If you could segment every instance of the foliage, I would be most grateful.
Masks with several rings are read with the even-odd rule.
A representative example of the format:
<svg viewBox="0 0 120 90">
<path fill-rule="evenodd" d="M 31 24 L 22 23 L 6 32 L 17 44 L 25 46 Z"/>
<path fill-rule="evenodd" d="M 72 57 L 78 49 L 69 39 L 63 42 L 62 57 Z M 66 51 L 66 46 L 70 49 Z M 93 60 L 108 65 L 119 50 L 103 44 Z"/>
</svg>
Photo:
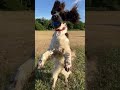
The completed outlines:
<svg viewBox="0 0 120 90">
<path fill-rule="evenodd" d="M 18 10 L 23 8 L 23 7 L 20 3 L 20 1 L 16 0 L 6 0 L 6 5 L 7 9 L 14 10 Z"/>
<path fill-rule="evenodd" d="M 85 27 L 83 22 L 80 21 L 79 23 L 75 24 L 73 28 L 76 29 L 84 30 Z"/>
<path fill-rule="evenodd" d="M 36 21 L 43 26 L 45 30 L 49 30 L 53 29 L 52 25 L 51 24 L 51 20 L 46 19 L 44 18 L 40 18 L 42 19 L 38 19 L 34 20 Z M 36 28 L 36 30 L 37 30 L 37 29 Z"/>
<path fill-rule="evenodd" d="M 6 8 L 6 5 L 5 0 L 0 0 L 0 9 L 2 9 Z"/>
<path fill-rule="evenodd" d="M 104 0 L 86 0 L 86 9 L 89 10 L 120 10 L 120 0 L 108 0 L 110 1 Z"/>
<path fill-rule="evenodd" d="M 67 22 L 67 25 L 69 30 L 73 29 L 74 24 L 70 22 Z"/>
<path fill-rule="evenodd" d="M 37 22 L 39 21 L 35 21 L 35 30 L 45 30 L 44 26 L 40 23 Z"/>
<path fill-rule="evenodd" d="M 40 24 L 42 25 L 40 26 L 43 26 L 45 30 L 52 30 L 53 28 L 53 26 L 51 24 L 51 20 L 49 20 L 44 18 L 40 18 L 35 20 L 36 21 Z M 68 27 L 69 30 L 74 30 L 72 29 L 77 30 L 84 30 L 85 28 L 85 24 L 81 21 L 80 21 L 76 24 L 70 23 L 72 22 L 67 21 L 66 23 Z M 36 29 L 37 31 L 37 28 Z"/>
<path fill-rule="evenodd" d="M 20 10 L 34 10 L 34 4 L 35 0 L 0 0 L 0 10 L 9 10 L 13 11 Z"/>
</svg>

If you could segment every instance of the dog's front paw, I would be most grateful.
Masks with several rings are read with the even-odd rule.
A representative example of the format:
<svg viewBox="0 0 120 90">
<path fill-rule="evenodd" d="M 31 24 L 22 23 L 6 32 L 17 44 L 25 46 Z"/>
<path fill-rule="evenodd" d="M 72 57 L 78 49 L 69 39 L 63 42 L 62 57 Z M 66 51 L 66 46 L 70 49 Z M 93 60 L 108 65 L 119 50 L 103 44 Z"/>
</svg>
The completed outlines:
<svg viewBox="0 0 120 90">
<path fill-rule="evenodd" d="M 62 53 L 64 53 L 64 49 L 63 48 L 59 48 L 59 51 Z"/>
<path fill-rule="evenodd" d="M 72 65 L 70 63 L 66 63 L 64 67 L 67 72 L 69 72 L 70 69 Z"/>
<path fill-rule="evenodd" d="M 37 69 L 41 69 L 42 68 L 44 64 L 42 60 L 39 60 L 37 65 Z"/>
</svg>

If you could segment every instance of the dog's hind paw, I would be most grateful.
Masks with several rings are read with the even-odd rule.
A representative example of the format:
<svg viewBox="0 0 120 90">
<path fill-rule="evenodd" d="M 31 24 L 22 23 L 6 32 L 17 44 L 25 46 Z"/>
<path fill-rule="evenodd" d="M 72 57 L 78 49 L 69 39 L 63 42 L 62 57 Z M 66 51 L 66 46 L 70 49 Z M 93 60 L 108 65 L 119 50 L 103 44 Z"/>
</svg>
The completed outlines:
<svg viewBox="0 0 120 90">
<path fill-rule="evenodd" d="M 41 69 L 44 65 L 43 61 L 41 60 L 39 60 L 37 65 L 37 69 Z"/>
<path fill-rule="evenodd" d="M 55 87 L 52 87 L 51 90 L 55 90 Z"/>
<path fill-rule="evenodd" d="M 68 87 L 68 82 L 65 82 L 65 87 Z"/>
</svg>

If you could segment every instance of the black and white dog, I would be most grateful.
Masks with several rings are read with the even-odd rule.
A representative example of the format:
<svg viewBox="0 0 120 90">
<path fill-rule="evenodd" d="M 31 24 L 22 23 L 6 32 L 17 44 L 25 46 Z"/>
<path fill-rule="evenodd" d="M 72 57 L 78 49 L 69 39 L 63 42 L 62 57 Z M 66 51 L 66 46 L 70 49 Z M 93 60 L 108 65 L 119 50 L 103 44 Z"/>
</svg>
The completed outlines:
<svg viewBox="0 0 120 90">
<path fill-rule="evenodd" d="M 55 31 L 52 38 L 51 43 L 48 49 L 45 53 L 43 53 L 39 59 L 37 67 L 38 67 L 39 70 L 43 65 L 44 65 L 46 60 L 50 57 L 52 56 L 55 61 L 55 67 L 53 71 L 53 82 L 52 89 L 56 88 L 55 87 L 56 82 L 58 78 L 59 73 L 61 73 L 65 76 L 65 80 L 66 84 L 68 82 L 68 78 L 71 72 L 70 69 L 72 65 L 71 60 L 75 57 L 75 53 L 71 51 L 70 44 L 68 37 L 68 35 L 67 30 L 68 30 L 67 26 L 65 22 L 68 21 L 72 22 L 73 23 L 77 23 L 79 20 L 79 15 L 77 11 L 77 5 L 74 6 L 70 11 L 66 10 L 66 11 L 64 10 L 65 6 L 65 3 L 63 2 L 58 1 L 60 0 L 56 0 L 53 7 L 51 11 L 52 16 L 51 21 L 52 19 L 52 25 L 54 26 L 55 30 Z"/>
</svg>

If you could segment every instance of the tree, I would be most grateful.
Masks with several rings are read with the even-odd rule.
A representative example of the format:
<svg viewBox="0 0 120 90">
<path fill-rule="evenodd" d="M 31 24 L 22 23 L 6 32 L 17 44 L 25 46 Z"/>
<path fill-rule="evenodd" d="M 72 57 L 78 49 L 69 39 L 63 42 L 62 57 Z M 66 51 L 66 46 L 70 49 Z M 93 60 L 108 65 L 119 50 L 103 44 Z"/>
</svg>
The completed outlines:
<svg viewBox="0 0 120 90">
<path fill-rule="evenodd" d="M 72 23 L 68 21 L 67 24 L 67 26 L 69 30 L 73 29 L 73 23 Z"/>
<path fill-rule="evenodd" d="M 6 9 L 6 4 L 5 0 L 0 0 L 0 9 Z"/>
<path fill-rule="evenodd" d="M 40 19 L 36 19 L 35 22 L 36 27 L 34 28 L 37 30 L 52 30 L 53 28 L 52 24 L 51 26 L 52 21 L 44 18 L 38 18 Z M 72 22 L 67 21 L 66 24 L 67 24 L 68 30 L 74 30 L 75 29 L 80 30 L 84 30 L 85 28 L 85 24 L 81 21 L 80 21 L 76 24 L 70 23 Z"/>
<path fill-rule="evenodd" d="M 49 30 L 53 28 L 51 25 L 51 20 L 46 19 L 44 18 L 40 18 L 42 19 L 37 19 L 35 20 L 46 28 L 44 29 L 48 29 Z"/>
<path fill-rule="evenodd" d="M 13 10 L 11 11 L 15 10 L 13 11 L 18 10 L 34 10 L 34 6 L 35 0 L 0 0 L 0 9 L 3 10 Z"/>
<path fill-rule="evenodd" d="M 19 0 L 5 0 L 7 10 L 19 10 L 23 9 L 23 6 L 21 5 Z"/>
<path fill-rule="evenodd" d="M 35 30 L 45 30 L 44 26 L 36 21 L 35 22 Z"/>
<path fill-rule="evenodd" d="M 74 24 L 74 28 L 73 26 L 74 29 L 84 30 L 85 26 L 85 24 L 81 21 L 78 22 L 80 23 Z"/>
</svg>

